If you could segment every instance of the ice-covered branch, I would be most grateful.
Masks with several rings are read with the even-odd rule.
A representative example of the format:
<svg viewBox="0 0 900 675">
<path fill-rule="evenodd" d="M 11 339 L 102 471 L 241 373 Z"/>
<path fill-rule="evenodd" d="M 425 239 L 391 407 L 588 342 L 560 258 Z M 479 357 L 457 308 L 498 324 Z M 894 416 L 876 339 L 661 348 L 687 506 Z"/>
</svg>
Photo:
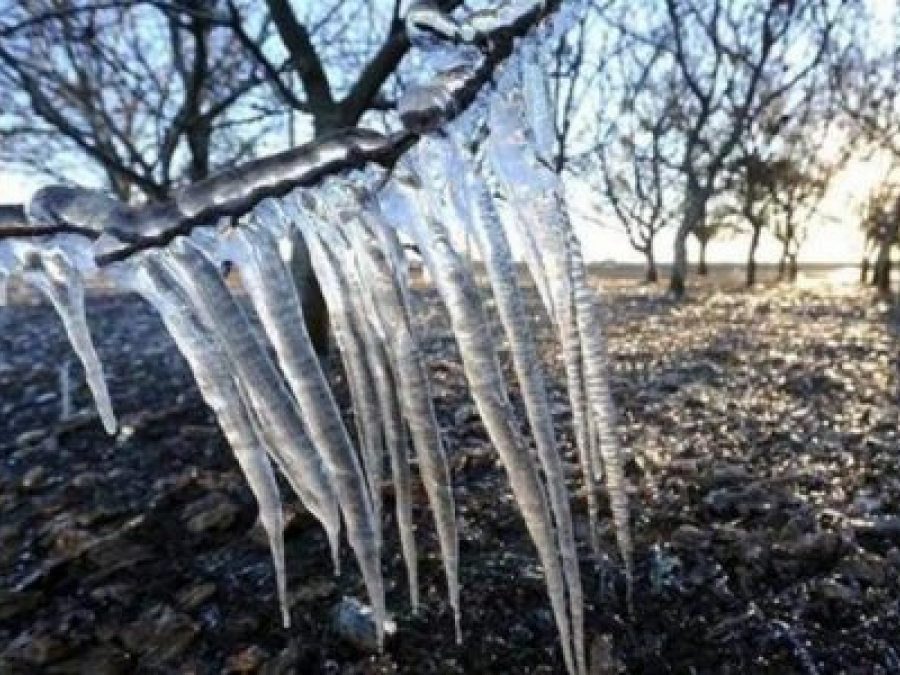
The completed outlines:
<svg viewBox="0 0 900 675">
<path fill-rule="evenodd" d="M 404 117 L 405 130 L 386 135 L 360 128 L 340 131 L 292 149 L 243 164 L 186 187 L 169 201 L 132 207 L 82 188 L 54 186 L 38 192 L 29 207 L 4 207 L 0 215 L 0 238 L 38 237 L 69 232 L 97 240 L 103 232 L 112 237 L 95 257 L 99 267 L 123 260 L 140 251 L 164 246 L 180 235 L 189 234 L 195 227 L 215 224 L 221 217 L 236 218 L 245 214 L 265 198 L 282 196 L 297 188 L 314 186 L 327 177 L 374 164 L 389 168 L 418 141 L 420 132 L 437 124 L 445 124 L 464 112 L 493 77 L 496 68 L 511 55 L 515 40 L 531 32 L 543 19 L 557 10 L 562 0 L 533 0 L 506 4 L 490 12 L 475 13 L 459 24 L 461 36 L 451 36 L 456 42 L 464 37 L 483 55 L 477 66 L 438 76 L 433 84 L 420 88 Z M 410 24 L 423 33 L 440 30 L 447 19 L 437 10 L 427 11 L 428 2 L 412 7 Z"/>
</svg>

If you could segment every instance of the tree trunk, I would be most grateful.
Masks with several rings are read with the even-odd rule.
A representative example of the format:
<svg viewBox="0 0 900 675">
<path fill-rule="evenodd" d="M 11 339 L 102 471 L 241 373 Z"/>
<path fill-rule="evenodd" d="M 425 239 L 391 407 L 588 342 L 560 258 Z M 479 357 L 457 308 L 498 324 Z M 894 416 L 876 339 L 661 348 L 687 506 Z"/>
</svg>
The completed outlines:
<svg viewBox="0 0 900 675">
<path fill-rule="evenodd" d="M 761 226 L 754 225 L 748 255 L 746 273 L 746 284 L 747 288 L 752 288 L 756 282 L 756 264 L 755 255 L 759 244 L 761 232 Z"/>
<path fill-rule="evenodd" d="M 796 252 L 789 254 L 788 265 L 788 281 L 792 284 L 796 282 L 798 275 L 798 255 Z"/>
<path fill-rule="evenodd" d="M 708 240 L 699 240 L 700 249 L 699 252 L 699 257 L 697 269 L 697 274 L 700 276 L 708 276 L 708 270 L 706 260 L 706 251 L 708 243 Z"/>
<path fill-rule="evenodd" d="M 880 244 L 876 260 L 874 265 L 873 278 L 873 284 L 880 295 L 886 296 L 890 294 L 891 288 L 891 254 L 892 242 L 886 238 Z"/>
<path fill-rule="evenodd" d="M 863 257 L 860 266 L 860 272 L 859 283 L 864 286 L 868 280 L 870 265 L 870 260 L 867 255 Z"/>
<path fill-rule="evenodd" d="M 687 239 L 689 235 L 697 230 L 697 226 L 704 223 L 706 212 L 706 202 L 708 197 L 699 186 L 689 184 L 686 189 L 685 198 L 685 210 L 674 240 L 674 251 L 672 272 L 670 280 L 670 292 L 677 298 L 683 297 L 685 293 L 685 284 L 687 273 Z"/>
<path fill-rule="evenodd" d="M 685 293 L 685 281 L 687 269 L 687 260 L 686 241 L 693 224 L 686 215 L 675 234 L 674 247 L 673 263 L 670 281 L 670 292 L 676 297 L 681 298 Z"/>
<path fill-rule="evenodd" d="M 645 254 L 647 262 L 645 281 L 649 284 L 655 284 L 658 280 L 658 273 L 653 250 L 652 244 L 649 244 L 645 250 Z"/>
<path fill-rule="evenodd" d="M 778 265 L 777 282 L 780 283 L 785 281 L 788 277 L 789 242 L 788 240 L 782 240 L 782 250 Z"/>
</svg>

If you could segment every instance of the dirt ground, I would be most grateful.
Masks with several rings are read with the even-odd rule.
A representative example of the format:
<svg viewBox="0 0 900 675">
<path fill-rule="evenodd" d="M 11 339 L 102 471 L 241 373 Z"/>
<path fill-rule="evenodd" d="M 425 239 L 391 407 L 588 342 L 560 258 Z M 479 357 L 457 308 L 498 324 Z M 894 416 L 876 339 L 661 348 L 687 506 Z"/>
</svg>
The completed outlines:
<svg viewBox="0 0 900 675">
<path fill-rule="evenodd" d="M 281 628 L 271 565 L 249 492 L 184 363 L 153 312 L 136 298 L 98 293 L 89 300 L 89 318 L 122 428 L 115 439 L 103 434 L 77 364 L 71 365 L 73 416 L 60 423 L 60 365 L 74 357 L 50 308 L 16 292 L 0 319 L 0 673 L 559 673 L 563 666 L 539 566 L 463 382 L 450 331 L 431 294 L 422 292 L 419 316 L 425 331 L 439 415 L 452 459 L 459 514 L 464 643 L 456 646 L 430 517 L 421 498 L 417 509 L 423 611 L 411 615 L 391 508 L 387 508 L 385 568 L 389 605 L 399 627 L 381 655 L 367 654 L 337 636 L 332 611 L 345 595 L 365 598 L 349 551 L 345 550 L 340 578 L 333 575 L 324 535 L 311 517 L 289 498 L 287 539 L 293 627 Z M 680 304 L 632 281 L 605 281 L 610 344 L 616 365 L 612 386 L 620 408 L 622 440 L 633 455 L 628 465 L 637 561 L 635 616 L 625 612 L 623 578 L 608 522 L 601 533 L 607 555 L 594 560 L 582 544 L 589 638 L 593 673 L 900 673 L 900 384 L 898 378 L 900 315 L 853 285 L 808 284 L 793 290 L 766 288 L 749 294 L 720 284 L 701 284 Z M 542 342 L 554 379 L 554 411 L 571 478 L 581 543 L 587 542 L 563 387 L 552 341 Z M 343 385 L 335 360 L 330 370 L 339 391 Z"/>
</svg>

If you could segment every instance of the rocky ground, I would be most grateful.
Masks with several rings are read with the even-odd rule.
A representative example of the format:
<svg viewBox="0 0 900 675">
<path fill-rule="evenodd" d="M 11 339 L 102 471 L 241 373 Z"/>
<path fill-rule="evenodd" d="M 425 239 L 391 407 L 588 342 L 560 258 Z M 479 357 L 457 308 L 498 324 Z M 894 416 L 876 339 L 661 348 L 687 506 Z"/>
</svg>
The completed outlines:
<svg viewBox="0 0 900 675">
<path fill-rule="evenodd" d="M 0 321 L 0 673 L 560 673 L 563 668 L 539 567 L 462 381 L 447 324 L 426 292 L 421 303 L 440 417 L 453 458 L 461 537 L 464 644 L 455 645 L 432 526 L 421 499 L 418 513 L 424 609 L 411 616 L 393 523 L 386 524 L 389 603 L 399 628 L 381 655 L 372 655 L 341 639 L 333 612 L 345 595 L 365 596 L 346 550 L 339 579 L 333 576 L 323 532 L 289 499 L 288 553 L 294 627 L 281 629 L 268 553 L 255 519 L 255 506 L 224 441 L 158 319 L 138 299 L 96 293 L 89 302 L 89 316 L 123 428 L 115 439 L 104 435 L 76 363 L 71 366 L 73 415 L 60 423 L 60 365 L 74 358 L 50 309 L 16 293 Z M 617 366 L 612 386 L 622 414 L 622 436 L 634 455 L 629 467 L 638 568 L 634 617 L 628 615 L 611 530 L 602 532 L 607 555 L 595 560 L 582 550 L 593 673 L 900 673 L 900 464 L 897 313 L 852 286 L 743 292 L 705 285 L 680 304 L 630 282 L 608 284 L 609 338 Z M 572 475 L 582 536 L 584 505 L 577 493 L 562 382 L 556 381 L 555 412 Z M 547 358 L 557 373 L 552 343 L 545 341 Z"/>
</svg>

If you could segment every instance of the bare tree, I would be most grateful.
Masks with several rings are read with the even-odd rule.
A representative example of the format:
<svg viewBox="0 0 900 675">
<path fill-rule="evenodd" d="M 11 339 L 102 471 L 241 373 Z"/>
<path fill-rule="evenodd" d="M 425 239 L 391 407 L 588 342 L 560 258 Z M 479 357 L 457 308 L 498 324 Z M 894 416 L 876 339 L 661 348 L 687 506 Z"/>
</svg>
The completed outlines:
<svg viewBox="0 0 900 675">
<path fill-rule="evenodd" d="M 657 91 L 667 87 L 674 91 L 678 106 L 673 129 L 679 148 L 671 160 L 681 175 L 683 212 L 674 241 L 674 262 L 670 288 L 675 295 L 684 294 L 687 259 L 686 240 L 691 233 L 698 235 L 701 243 L 709 240 L 703 225 L 707 219 L 708 203 L 721 187 L 723 177 L 741 140 L 750 132 L 751 121 L 765 114 L 770 105 L 798 85 L 821 63 L 830 43 L 830 33 L 840 9 L 828 1 L 801 3 L 776 1 L 729 4 L 720 0 L 688 2 L 665 0 L 663 11 L 642 34 L 649 49 L 662 46 L 670 58 L 661 61 L 654 76 Z"/>
<path fill-rule="evenodd" d="M 206 177 L 214 163 L 236 162 L 250 154 L 261 129 L 259 116 L 251 108 L 241 109 L 242 99 L 265 81 L 242 56 L 237 42 L 230 34 L 214 30 L 214 22 L 200 10 L 205 5 L 195 0 L 177 0 L 169 4 L 118 3 L 92 4 L 67 0 L 63 2 L 39 1 L 9 8 L 0 27 L 0 84 L 11 96 L 0 124 L 0 159 L 14 165 L 24 165 L 43 174 L 58 174 L 88 159 L 89 166 L 99 171 L 109 189 L 121 199 L 165 199 L 177 184 Z"/>
<path fill-rule="evenodd" d="M 900 158 L 900 88 L 896 85 L 900 79 L 900 13 L 894 10 L 891 25 L 886 25 L 877 11 L 879 5 L 875 3 L 864 3 L 858 8 L 859 14 L 856 21 L 845 23 L 849 34 L 846 48 L 837 55 L 830 69 L 831 87 L 849 125 L 852 140 L 868 149 L 873 147 L 890 152 L 895 157 Z M 880 40 L 875 38 L 876 34 L 883 34 Z"/>
<path fill-rule="evenodd" d="M 600 190 L 632 247 L 646 258 L 646 283 L 657 283 L 658 275 L 654 247 L 657 234 L 674 221 L 677 197 L 674 173 L 667 160 L 670 149 L 667 145 L 672 124 L 672 102 L 641 96 L 647 75 L 661 56 L 661 50 L 655 50 L 643 59 L 640 50 L 618 48 L 614 62 L 616 83 L 600 93 L 608 102 L 603 109 L 608 118 L 602 121 L 595 152 L 599 169 Z M 627 42 L 627 36 L 622 37 L 623 44 Z"/>
<path fill-rule="evenodd" d="M 872 283 L 881 297 L 888 297 L 891 293 L 891 284 L 892 252 L 895 247 L 900 247 L 900 199 L 896 184 L 887 180 L 878 190 L 874 191 L 864 208 L 862 223 L 866 236 L 868 245 L 874 250 L 875 258 L 872 270 Z"/>
<path fill-rule="evenodd" d="M 749 152 L 739 160 L 739 174 L 736 195 L 738 205 L 735 211 L 740 214 L 749 229 L 750 239 L 747 256 L 745 283 L 748 288 L 752 288 L 756 282 L 756 255 L 763 231 L 768 224 L 774 194 L 771 171 L 772 167 L 754 152 Z"/>
</svg>

